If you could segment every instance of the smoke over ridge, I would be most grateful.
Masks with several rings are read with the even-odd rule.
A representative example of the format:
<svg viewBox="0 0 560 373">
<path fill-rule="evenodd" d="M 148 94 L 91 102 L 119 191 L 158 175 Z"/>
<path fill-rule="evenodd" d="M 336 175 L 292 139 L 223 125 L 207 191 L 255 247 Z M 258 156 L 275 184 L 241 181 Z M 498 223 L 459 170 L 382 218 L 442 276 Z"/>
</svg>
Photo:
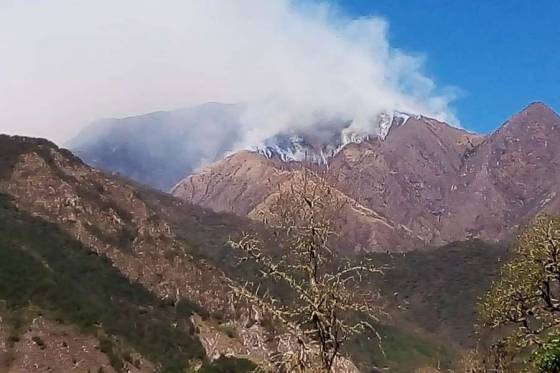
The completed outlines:
<svg viewBox="0 0 560 373">
<path fill-rule="evenodd" d="M 423 73 L 423 59 L 392 47 L 388 40 L 388 23 L 380 17 L 351 18 L 327 2 L 276 0 L 172 0 L 164 1 L 132 0 L 79 2 L 70 0 L 54 0 L 46 2 L 28 2 L 8 0 L 0 4 L 0 131 L 48 137 L 58 141 L 65 141 L 78 132 L 84 124 L 102 117 L 117 117 L 194 105 L 210 101 L 246 104 L 240 123 L 242 135 L 234 148 L 242 148 L 262 141 L 277 133 L 295 129 L 307 129 L 320 121 L 352 121 L 350 128 L 357 131 L 376 131 L 378 115 L 383 112 L 399 111 L 425 115 L 458 124 L 450 105 L 454 97 L 451 91 L 437 88 L 435 82 Z"/>
</svg>

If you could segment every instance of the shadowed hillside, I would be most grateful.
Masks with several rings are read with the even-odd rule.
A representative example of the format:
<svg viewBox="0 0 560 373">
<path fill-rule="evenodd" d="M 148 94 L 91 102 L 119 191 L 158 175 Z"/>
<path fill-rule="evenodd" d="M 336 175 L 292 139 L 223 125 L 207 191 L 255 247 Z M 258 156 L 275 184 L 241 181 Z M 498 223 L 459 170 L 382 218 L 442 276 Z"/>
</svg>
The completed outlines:
<svg viewBox="0 0 560 373">
<path fill-rule="evenodd" d="M 12 345 L 7 352 L 11 357 L 3 359 L 4 368 L 14 368 L 23 363 L 18 353 L 20 336 L 35 317 L 41 316 L 53 321 L 57 325 L 77 325 L 77 333 L 91 334 L 98 340 L 99 350 L 107 356 L 112 368 L 119 370 L 131 365 L 136 369 L 143 370 L 155 367 L 164 372 L 180 372 L 188 365 L 205 360 L 205 353 L 196 333 L 196 328 L 189 319 L 194 310 L 201 315 L 207 312 L 186 301 L 182 301 L 176 307 L 160 300 L 138 283 L 132 283 L 117 270 L 108 259 L 92 252 L 45 220 L 33 217 L 17 209 L 6 195 L 0 195 L 0 297 L 5 303 L 2 312 L 10 324 L 11 331 L 8 339 Z M 50 356 L 50 360 L 41 361 L 42 367 L 57 366 L 56 356 Z M 37 344 L 37 349 L 49 349 L 51 341 L 47 339 Z"/>
<path fill-rule="evenodd" d="M 470 347 L 477 340 L 473 333 L 477 316 L 475 308 L 476 304 L 489 288 L 491 281 L 497 277 L 501 265 L 509 258 L 509 252 L 505 246 L 487 243 L 477 240 L 472 241 L 458 242 L 430 250 L 415 251 L 404 254 L 395 254 L 391 255 L 375 254 L 374 258 L 387 267 L 382 280 L 382 288 L 388 299 L 392 299 L 392 303 L 400 309 L 395 315 L 395 319 L 419 326 L 427 332 L 441 336 L 456 346 Z"/>
</svg>

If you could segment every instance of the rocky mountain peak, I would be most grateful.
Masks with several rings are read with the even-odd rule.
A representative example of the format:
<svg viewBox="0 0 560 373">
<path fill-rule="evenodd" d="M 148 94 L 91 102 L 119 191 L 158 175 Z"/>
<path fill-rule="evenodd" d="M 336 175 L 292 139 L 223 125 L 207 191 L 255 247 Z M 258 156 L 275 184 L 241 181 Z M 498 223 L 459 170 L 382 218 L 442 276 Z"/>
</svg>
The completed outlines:
<svg viewBox="0 0 560 373">
<path fill-rule="evenodd" d="M 533 102 L 532 102 L 520 112 L 522 113 L 526 113 L 529 115 L 532 113 L 540 113 L 547 112 L 551 114 L 556 115 L 556 113 L 545 103 L 541 101 L 535 101 Z"/>
<path fill-rule="evenodd" d="M 510 126 L 543 126 L 541 125 L 554 126 L 560 124 L 560 116 L 548 106 L 541 102 L 533 102 L 518 113 L 514 115 L 504 123 L 503 127 Z"/>
</svg>

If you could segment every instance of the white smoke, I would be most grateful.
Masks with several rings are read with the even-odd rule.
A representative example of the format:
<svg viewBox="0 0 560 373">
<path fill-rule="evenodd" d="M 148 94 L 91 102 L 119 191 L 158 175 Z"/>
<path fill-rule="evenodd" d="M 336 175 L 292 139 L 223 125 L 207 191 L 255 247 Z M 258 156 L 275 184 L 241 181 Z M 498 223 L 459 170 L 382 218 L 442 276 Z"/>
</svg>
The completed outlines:
<svg viewBox="0 0 560 373">
<path fill-rule="evenodd" d="M 429 116 L 458 124 L 449 105 L 454 97 L 437 89 L 435 83 L 422 72 L 422 59 L 389 46 L 387 21 L 377 17 L 350 18 L 328 3 L 282 0 L 106 0 L 86 1 L 64 0 L 36 1 L 2 0 L 0 8 L 0 131 L 46 137 L 61 141 L 67 140 L 85 124 L 100 117 L 116 117 L 187 106 L 212 101 L 246 103 L 248 109 L 243 118 L 244 136 L 239 146 L 257 143 L 279 132 L 306 127 L 325 120 L 352 120 L 352 128 L 362 131 L 375 130 L 375 118 L 382 112 L 395 110 Z"/>
</svg>

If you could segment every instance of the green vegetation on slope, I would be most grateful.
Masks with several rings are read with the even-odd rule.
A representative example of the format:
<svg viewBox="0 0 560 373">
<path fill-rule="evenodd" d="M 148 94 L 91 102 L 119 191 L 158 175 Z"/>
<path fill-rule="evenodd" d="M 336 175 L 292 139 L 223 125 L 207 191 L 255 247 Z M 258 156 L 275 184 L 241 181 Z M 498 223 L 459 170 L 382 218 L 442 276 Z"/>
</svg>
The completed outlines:
<svg viewBox="0 0 560 373">
<path fill-rule="evenodd" d="M 120 367 L 125 356 L 127 345 L 158 365 L 165 372 L 181 372 L 192 361 L 204 361 L 205 353 L 188 318 L 197 307 L 186 302 L 181 302 L 182 307 L 174 307 L 160 301 L 139 284 L 131 283 L 105 258 L 89 251 L 80 244 L 60 231 L 55 225 L 17 210 L 5 195 L 0 195 L 0 299 L 4 301 L 11 315 L 17 320 L 17 315 L 26 313 L 30 305 L 38 307 L 43 314 L 60 322 L 78 325 L 83 331 L 105 336 L 100 338 L 102 346 L 116 368 Z M 209 369 L 217 365 L 209 364 Z"/>
<path fill-rule="evenodd" d="M 353 357 L 361 371 L 366 372 L 374 371 L 373 366 L 389 368 L 391 372 L 401 373 L 410 372 L 421 367 L 436 367 L 447 368 L 451 367 L 456 356 L 451 350 L 424 337 L 418 336 L 401 328 L 385 325 L 377 325 L 376 328 L 381 338 L 381 344 L 373 333 L 367 333 L 350 341 L 346 348 L 346 353 Z"/>
<path fill-rule="evenodd" d="M 492 368 L 497 367 L 504 371 L 533 371 L 551 373 L 560 372 L 560 319 L 558 315 L 560 310 L 560 240 L 560 216 L 540 215 L 531 224 L 521 231 L 513 247 L 511 258 L 501 269 L 500 274 L 480 303 L 479 308 L 480 317 L 479 324 L 482 330 L 491 334 L 490 343 L 491 347 L 481 351 L 480 360 L 484 362 L 492 361 Z"/>
<path fill-rule="evenodd" d="M 252 372 L 256 369 L 256 365 L 247 359 L 242 359 L 222 356 L 215 360 L 210 364 L 206 364 L 199 369 L 196 373 L 231 373 Z"/>
<path fill-rule="evenodd" d="M 437 249 L 409 252 L 405 254 L 369 254 L 379 265 L 385 267 L 384 275 L 372 279 L 381 289 L 385 299 L 389 300 L 390 325 L 377 325 L 383 351 L 377 346 L 378 340 L 374 335 L 365 335 L 352 341 L 346 351 L 365 372 L 370 366 L 387 367 L 396 372 L 409 372 L 419 367 L 429 367 L 451 368 L 455 363 L 459 352 L 465 347 L 475 343 L 474 326 L 476 319 L 476 304 L 497 274 L 502 260 L 509 255 L 504 247 L 476 241 L 453 243 Z"/>
<path fill-rule="evenodd" d="M 453 243 L 436 249 L 389 255 L 379 254 L 374 255 L 375 259 L 388 267 L 383 277 L 380 279 L 383 293 L 397 306 L 403 310 L 394 315 L 398 317 L 420 326 L 426 331 L 447 337 L 448 342 L 462 346 L 470 346 L 476 341 L 473 335 L 476 318 L 476 304 L 490 286 L 492 280 L 497 277 L 501 263 L 510 256 L 504 246 L 493 245 L 479 240 Z"/>
</svg>

